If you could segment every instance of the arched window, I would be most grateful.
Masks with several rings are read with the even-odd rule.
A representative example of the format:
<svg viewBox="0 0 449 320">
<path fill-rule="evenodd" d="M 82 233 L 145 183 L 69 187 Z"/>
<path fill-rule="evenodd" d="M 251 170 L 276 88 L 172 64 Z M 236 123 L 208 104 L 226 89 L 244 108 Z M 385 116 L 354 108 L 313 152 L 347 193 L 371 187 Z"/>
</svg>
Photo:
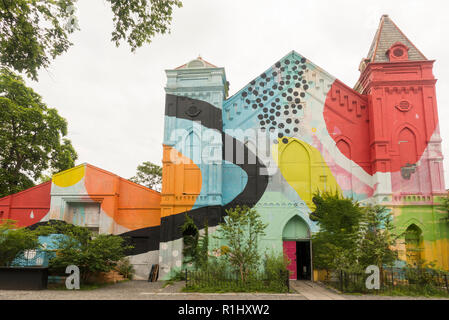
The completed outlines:
<svg viewBox="0 0 449 320">
<path fill-rule="evenodd" d="M 399 134 L 398 141 L 399 147 L 400 163 L 400 167 L 403 167 L 408 164 L 412 164 L 416 163 L 417 159 L 416 137 L 412 130 L 411 131 L 408 127 L 404 127 Z"/>
<path fill-rule="evenodd" d="M 414 224 L 411 224 L 407 229 L 405 235 L 406 256 L 407 264 L 417 266 L 422 258 L 423 245 L 422 232 L 420 228 Z"/>
<path fill-rule="evenodd" d="M 198 135 L 193 132 L 192 132 L 186 137 L 185 144 L 185 156 L 192 160 L 195 164 L 200 164 L 201 155 L 200 150 L 200 140 L 198 136 Z"/>
<path fill-rule="evenodd" d="M 309 228 L 306 222 L 300 217 L 296 215 L 290 219 L 285 226 L 283 230 L 282 236 L 283 240 L 288 240 L 292 241 L 294 240 L 309 239 L 310 237 L 310 233 Z"/>
<path fill-rule="evenodd" d="M 280 164 L 282 169 L 282 173 L 290 185 L 306 197 L 303 201 L 311 200 L 311 162 L 309 154 L 306 148 L 301 143 L 294 141 L 287 145 L 281 154 Z"/>
<path fill-rule="evenodd" d="M 351 159 L 351 150 L 350 146 L 344 139 L 340 139 L 336 144 L 339 150 L 349 159 Z"/>
</svg>

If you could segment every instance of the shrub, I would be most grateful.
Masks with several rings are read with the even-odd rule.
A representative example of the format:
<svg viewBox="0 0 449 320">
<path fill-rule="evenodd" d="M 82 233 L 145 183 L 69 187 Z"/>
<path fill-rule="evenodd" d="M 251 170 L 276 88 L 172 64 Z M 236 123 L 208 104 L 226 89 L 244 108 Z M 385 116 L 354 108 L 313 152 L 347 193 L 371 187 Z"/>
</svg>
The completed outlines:
<svg viewBox="0 0 449 320">
<path fill-rule="evenodd" d="M 47 227 L 47 231 L 55 234 L 59 234 L 55 256 L 49 260 L 49 265 L 50 271 L 62 274 L 65 272 L 65 268 L 69 265 L 75 265 L 79 267 L 80 271 L 80 279 L 82 283 L 88 282 L 91 277 L 102 272 L 108 272 L 116 268 L 119 261 L 125 257 L 125 252 L 133 247 L 125 245 L 125 241 L 122 237 L 114 235 L 97 235 L 85 227 L 77 226 L 58 221 Z"/>
<path fill-rule="evenodd" d="M 0 266 L 9 266 L 18 255 L 26 250 L 31 250 L 39 248 L 38 236 L 37 232 L 24 228 L 15 229 L 17 228 L 16 222 L 12 220 L 4 220 L 2 225 L 0 223 Z"/>
<path fill-rule="evenodd" d="M 259 237 L 265 235 L 265 230 L 267 225 L 263 223 L 259 213 L 255 210 L 246 206 L 235 206 L 237 207 L 226 210 L 227 215 L 224 219 L 224 222 L 219 224 L 217 239 L 224 240 L 229 250 L 226 250 L 226 256 L 230 264 L 235 270 L 239 272 L 241 281 L 245 282 L 253 270 L 259 269 L 260 257 L 258 249 L 258 243 Z"/>
<path fill-rule="evenodd" d="M 124 257 L 126 258 L 123 258 L 117 263 L 116 270 L 127 279 L 132 280 L 134 276 L 135 272 L 135 270 L 128 257 Z"/>
<path fill-rule="evenodd" d="M 265 254 L 264 265 L 264 270 L 265 278 L 269 281 L 270 287 L 279 289 L 280 291 L 284 291 L 286 288 L 286 282 L 288 278 L 289 272 L 287 267 L 291 261 L 283 254 L 276 254 L 272 252 L 268 254 Z"/>
</svg>

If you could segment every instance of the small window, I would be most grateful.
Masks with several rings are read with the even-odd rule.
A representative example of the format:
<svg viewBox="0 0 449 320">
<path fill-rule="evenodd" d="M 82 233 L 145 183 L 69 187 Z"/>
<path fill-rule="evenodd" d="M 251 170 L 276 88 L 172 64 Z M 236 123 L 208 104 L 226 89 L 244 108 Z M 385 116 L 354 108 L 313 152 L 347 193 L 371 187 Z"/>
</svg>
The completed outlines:
<svg viewBox="0 0 449 320">
<path fill-rule="evenodd" d="M 397 43 L 393 44 L 387 52 L 388 57 L 389 55 L 389 60 L 393 62 L 394 61 L 403 61 L 408 60 L 408 52 L 409 48 L 407 46 L 400 42 L 395 42 Z"/>
</svg>

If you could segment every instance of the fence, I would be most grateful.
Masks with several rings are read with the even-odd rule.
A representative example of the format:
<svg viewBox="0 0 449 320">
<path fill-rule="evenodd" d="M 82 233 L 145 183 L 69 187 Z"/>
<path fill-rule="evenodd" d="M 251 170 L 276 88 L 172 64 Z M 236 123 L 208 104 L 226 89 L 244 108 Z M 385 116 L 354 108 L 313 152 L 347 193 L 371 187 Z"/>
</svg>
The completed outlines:
<svg viewBox="0 0 449 320">
<path fill-rule="evenodd" d="M 263 273 L 258 273 L 252 274 L 244 281 L 242 281 L 240 274 L 235 272 L 222 272 L 196 271 L 186 270 L 185 273 L 186 288 L 191 289 L 210 289 L 214 291 L 232 291 L 236 292 L 251 291 L 259 291 L 288 292 L 290 291 L 289 280 L 289 271 L 280 272 L 278 276 L 270 277 Z"/>
<path fill-rule="evenodd" d="M 380 274 L 380 288 L 377 290 L 373 289 L 369 290 L 366 285 L 366 279 L 371 274 L 359 273 L 352 273 L 341 271 L 334 273 L 332 277 L 327 280 L 328 284 L 343 292 L 372 293 L 378 291 L 389 291 L 397 289 L 410 289 L 418 292 L 427 289 L 437 292 L 449 294 L 449 273 L 429 269 L 407 268 L 385 268 Z"/>
</svg>

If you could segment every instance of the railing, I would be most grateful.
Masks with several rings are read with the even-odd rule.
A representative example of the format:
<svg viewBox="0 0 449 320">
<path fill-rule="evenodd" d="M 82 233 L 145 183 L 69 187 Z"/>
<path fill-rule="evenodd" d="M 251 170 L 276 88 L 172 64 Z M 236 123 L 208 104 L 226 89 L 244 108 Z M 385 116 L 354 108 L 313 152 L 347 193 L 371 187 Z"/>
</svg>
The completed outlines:
<svg viewBox="0 0 449 320">
<path fill-rule="evenodd" d="M 367 278 L 371 274 L 359 273 L 351 273 L 342 271 L 334 272 L 332 277 L 325 282 L 342 292 L 372 293 L 378 291 L 389 291 L 397 289 L 414 289 L 431 288 L 442 293 L 446 293 L 449 294 L 449 273 L 437 271 L 429 269 L 407 268 L 386 268 L 378 275 L 380 276 L 379 280 L 380 288 L 377 290 L 367 288 L 366 283 Z"/>
<path fill-rule="evenodd" d="M 223 272 L 201 271 L 197 271 L 185 270 L 185 276 L 186 288 L 191 289 L 210 289 L 213 291 L 232 291 L 236 292 L 251 291 L 259 291 L 288 292 L 290 291 L 289 280 L 289 271 L 279 272 L 279 276 L 270 278 L 264 273 L 256 273 L 252 274 L 246 279 L 242 281 L 240 274 L 235 272 Z"/>
</svg>

